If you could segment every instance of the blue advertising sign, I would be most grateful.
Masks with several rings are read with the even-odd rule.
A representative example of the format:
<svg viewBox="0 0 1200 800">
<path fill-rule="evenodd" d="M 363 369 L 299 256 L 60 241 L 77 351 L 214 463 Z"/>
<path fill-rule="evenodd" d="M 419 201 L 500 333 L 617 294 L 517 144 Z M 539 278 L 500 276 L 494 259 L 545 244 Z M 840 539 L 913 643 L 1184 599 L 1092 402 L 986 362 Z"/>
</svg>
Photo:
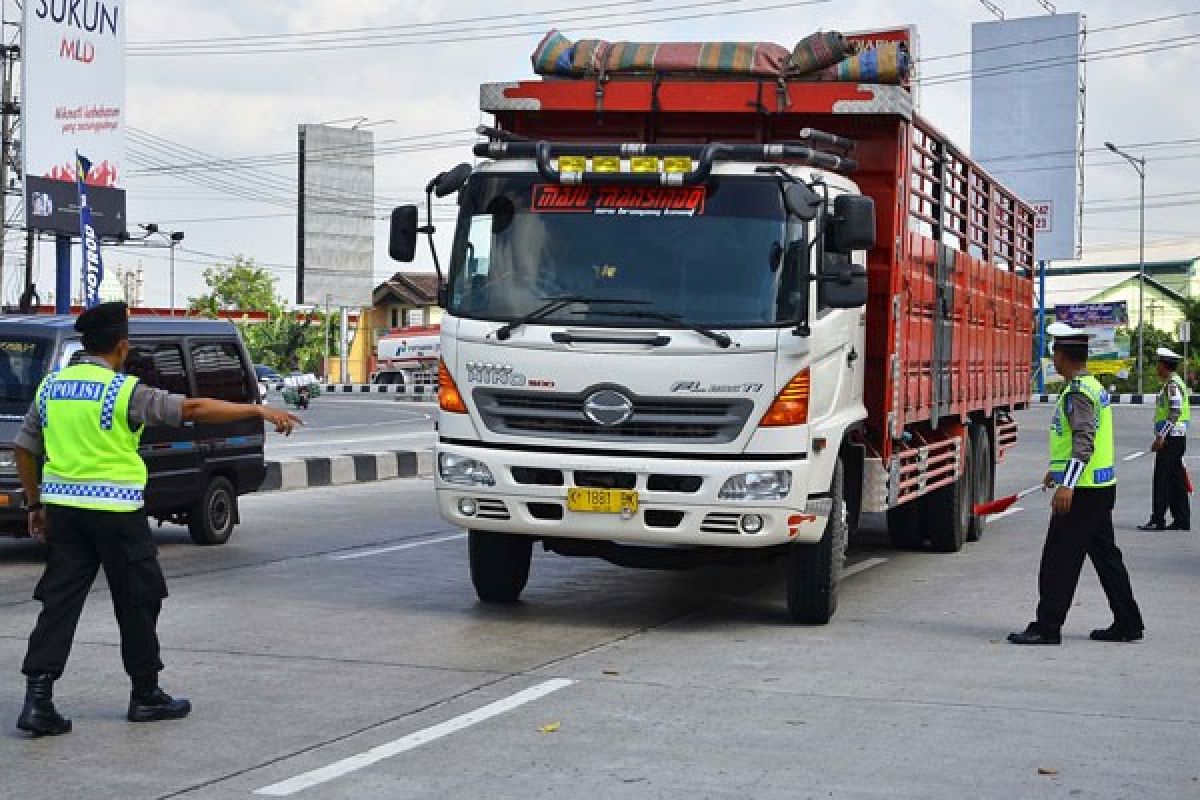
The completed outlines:
<svg viewBox="0 0 1200 800">
<path fill-rule="evenodd" d="M 100 303 L 100 286 L 103 279 L 103 267 L 99 239 L 93 224 L 87 194 L 87 178 L 92 166 L 90 161 L 76 151 L 76 180 L 78 189 L 80 209 L 80 223 L 82 254 L 82 274 L 83 308 L 88 309 Z"/>
</svg>

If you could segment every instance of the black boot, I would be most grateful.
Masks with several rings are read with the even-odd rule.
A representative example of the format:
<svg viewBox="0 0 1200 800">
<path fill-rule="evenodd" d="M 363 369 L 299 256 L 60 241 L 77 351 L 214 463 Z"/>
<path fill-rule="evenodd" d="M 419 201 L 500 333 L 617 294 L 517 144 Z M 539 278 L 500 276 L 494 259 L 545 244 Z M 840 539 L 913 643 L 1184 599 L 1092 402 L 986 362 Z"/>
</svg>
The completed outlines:
<svg viewBox="0 0 1200 800">
<path fill-rule="evenodd" d="M 1137 529 L 1141 531 L 1162 531 L 1167 529 L 1165 522 L 1152 519 L 1144 525 L 1138 525 Z"/>
<path fill-rule="evenodd" d="M 72 720 L 62 717 L 56 710 L 52 700 L 54 677 L 48 674 L 40 674 L 27 677 L 27 691 L 24 705 L 17 722 L 17 728 L 37 736 L 66 734 L 72 730 Z"/>
<path fill-rule="evenodd" d="M 173 698 L 156 685 L 152 690 L 142 690 L 136 689 L 132 692 L 127 717 L 130 722 L 144 722 L 184 718 L 191 712 L 191 702 L 185 698 Z"/>
</svg>

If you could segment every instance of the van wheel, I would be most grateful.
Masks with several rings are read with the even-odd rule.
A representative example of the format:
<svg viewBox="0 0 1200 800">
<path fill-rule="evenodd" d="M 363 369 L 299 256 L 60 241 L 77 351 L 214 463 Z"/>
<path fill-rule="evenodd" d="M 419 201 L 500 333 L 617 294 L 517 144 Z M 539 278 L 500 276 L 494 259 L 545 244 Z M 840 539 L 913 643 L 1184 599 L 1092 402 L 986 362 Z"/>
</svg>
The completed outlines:
<svg viewBox="0 0 1200 800">
<path fill-rule="evenodd" d="M 970 523 L 966 538 L 970 542 L 980 541 L 986 528 L 987 517 L 974 514 L 973 506 L 991 501 L 994 497 L 994 468 L 990 441 L 986 427 L 982 425 L 973 425 L 970 429 L 970 442 L 974 467 L 972 478 L 971 500 L 972 506 Z"/>
<path fill-rule="evenodd" d="M 189 531 L 194 544 L 207 546 L 224 544 L 230 538 L 237 521 L 237 506 L 236 493 L 232 484 L 228 479 L 218 476 L 211 479 L 200 502 L 193 509 L 189 518 Z"/>
<path fill-rule="evenodd" d="M 533 538 L 525 536 L 473 530 L 468 535 L 469 560 L 472 583 L 480 600 L 486 603 L 512 603 L 517 600 L 527 583 L 531 561 Z"/>
<path fill-rule="evenodd" d="M 955 481 L 922 497 L 922 515 L 927 535 L 935 551 L 947 553 L 959 552 L 965 542 L 973 510 L 971 506 L 973 465 L 971 449 L 968 444 L 962 470 Z"/>
<path fill-rule="evenodd" d="M 814 543 L 793 542 L 789 546 L 786 581 L 788 611 L 794 622 L 819 625 L 827 624 L 836 610 L 838 585 L 844 566 L 850 511 L 846 501 L 844 489 L 844 468 L 840 458 L 835 467 L 830 489 L 831 511 L 821 541 Z"/>
</svg>

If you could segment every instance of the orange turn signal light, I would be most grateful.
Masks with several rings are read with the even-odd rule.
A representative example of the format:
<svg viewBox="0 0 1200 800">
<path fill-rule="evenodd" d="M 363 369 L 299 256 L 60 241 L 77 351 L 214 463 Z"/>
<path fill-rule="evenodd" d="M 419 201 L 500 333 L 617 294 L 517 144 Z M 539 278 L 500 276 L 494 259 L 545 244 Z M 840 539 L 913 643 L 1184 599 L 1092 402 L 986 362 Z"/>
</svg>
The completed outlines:
<svg viewBox="0 0 1200 800">
<path fill-rule="evenodd" d="M 780 427 L 806 424 L 808 415 L 810 386 L 810 376 L 809 369 L 805 368 L 795 375 L 779 393 L 759 424 L 763 427 Z"/>
<path fill-rule="evenodd" d="M 451 413 L 467 413 L 466 405 L 448 369 L 443 360 L 439 359 L 438 372 L 438 391 L 439 409 Z"/>
</svg>

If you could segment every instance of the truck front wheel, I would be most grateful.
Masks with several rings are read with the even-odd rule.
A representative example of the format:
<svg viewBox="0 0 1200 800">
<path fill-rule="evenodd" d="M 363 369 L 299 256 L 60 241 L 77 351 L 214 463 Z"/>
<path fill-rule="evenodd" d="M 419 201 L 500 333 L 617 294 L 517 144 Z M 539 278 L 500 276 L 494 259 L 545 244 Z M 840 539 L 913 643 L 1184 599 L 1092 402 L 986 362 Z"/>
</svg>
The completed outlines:
<svg viewBox="0 0 1200 800">
<path fill-rule="evenodd" d="M 821 541 L 814 543 L 793 542 L 789 546 L 786 581 L 788 611 L 793 622 L 821 625 L 828 623 L 837 608 L 837 587 L 843 570 L 848 537 L 850 511 L 847 505 L 844 488 L 844 466 L 840 459 L 835 467 L 830 490 L 831 510 Z"/>
<path fill-rule="evenodd" d="M 533 540 L 526 536 L 471 530 L 468 536 L 469 561 L 472 582 L 480 600 L 486 603 L 512 603 L 517 600 L 526 585 L 530 568 Z"/>
</svg>

